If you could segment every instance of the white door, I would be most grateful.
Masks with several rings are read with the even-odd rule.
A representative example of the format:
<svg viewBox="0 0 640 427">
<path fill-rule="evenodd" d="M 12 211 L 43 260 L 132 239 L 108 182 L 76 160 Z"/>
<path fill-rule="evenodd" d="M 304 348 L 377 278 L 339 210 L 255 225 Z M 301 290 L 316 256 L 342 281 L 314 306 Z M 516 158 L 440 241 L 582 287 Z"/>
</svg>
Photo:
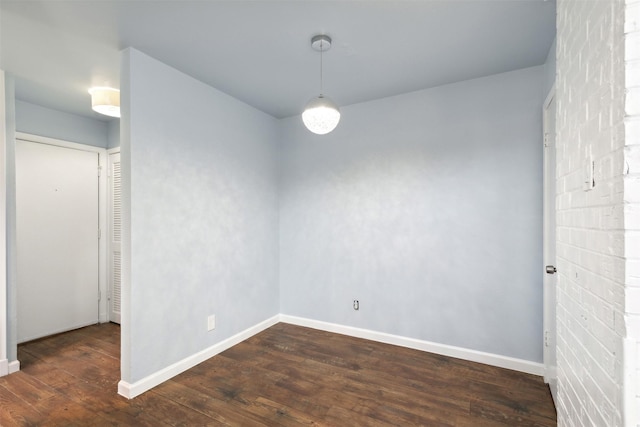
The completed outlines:
<svg viewBox="0 0 640 427">
<path fill-rule="evenodd" d="M 545 380 L 549 385 L 555 403 L 557 402 L 556 324 L 556 276 L 555 272 L 556 258 L 556 225 L 555 221 L 556 207 L 556 146 L 555 139 L 556 107 L 555 98 L 553 91 L 545 105 L 543 117 L 544 137 L 544 169 L 543 176 L 544 182 L 543 211 L 543 250 L 544 270 L 543 275 L 544 297 L 544 350 Z"/>
<path fill-rule="evenodd" d="M 99 313 L 99 259 L 98 214 L 99 210 L 98 175 L 99 158 L 97 153 L 26 141 L 16 140 L 16 198 L 17 232 L 17 324 L 18 343 L 88 325 L 98 323 Z"/>
<path fill-rule="evenodd" d="M 110 208 L 109 215 L 109 278 L 109 320 L 119 324 L 121 315 L 121 182 L 120 153 L 114 153 L 109 155 L 109 204 Z"/>
</svg>

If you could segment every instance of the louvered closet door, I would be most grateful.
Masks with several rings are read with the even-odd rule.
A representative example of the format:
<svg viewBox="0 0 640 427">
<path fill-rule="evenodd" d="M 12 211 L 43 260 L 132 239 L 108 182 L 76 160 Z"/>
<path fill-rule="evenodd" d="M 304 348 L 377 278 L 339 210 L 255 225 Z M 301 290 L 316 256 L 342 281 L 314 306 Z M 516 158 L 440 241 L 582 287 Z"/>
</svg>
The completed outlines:
<svg viewBox="0 0 640 427">
<path fill-rule="evenodd" d="M 109 258 L 110 284 L 110 298 L 109 317 L 110 321 L 120 324 L 121 318 L 121 229 L 121 178 L 120 153 L 114 153 L 109 155 L 110 178 L 109 182 L 110 206 L 110 212 L 109 219 L 110 223 L 109 232 L 110 254 Z"/>
</svg>

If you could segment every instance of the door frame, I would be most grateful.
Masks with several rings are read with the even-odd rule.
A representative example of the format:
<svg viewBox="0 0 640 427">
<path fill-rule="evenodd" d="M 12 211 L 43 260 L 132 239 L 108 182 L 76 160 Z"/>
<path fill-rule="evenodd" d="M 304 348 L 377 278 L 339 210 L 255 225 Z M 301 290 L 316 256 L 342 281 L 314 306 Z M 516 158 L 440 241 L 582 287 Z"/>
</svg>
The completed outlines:
<svg viewBox="0 0 640 427">
<path fill-rule="evenodd" d="M 6 225 L 7 221 L 6 214 L 6 170 L 7 156 L 6 151 L 8 135 L 8 125 L 6 120 L 7 114 L 5 84 L 5 72 L 0 68 L 0 179 L 0 282 L 0 377 L 4 376 L 10 373 L 8 357 L 8 327 L 7 304 L 7 268 L 6 256 L 7 252 Z"/>
<path fill-rule="evenodd" d="M 556 241 L 550 242 L 547 235 L 547 229 L 550 218 L 548 211 L 545 207 L 544 203 L 546 194 L 548 190 L 546 178 L 547 174 L 547 164 L 546 135 L 548 132 L 548 108 L 556 97 L 555 83 L 547 95 L 542 107 L 543 135 L 542 147 L 543 153 L 543 264 L 541 268 L 543 291 L 543 335 L 542 339 L 543 351 L 544 373 L 544 381 L 549 384 L 552 391 L 552 395 L 555 405 L 556 395 L 556 390 L 552 389 L 557 386 L 557 352 L 556 355 L 556 364 L 551 366 L 551 347 L 547 345 L 550 317 L 557 310 L 557 299 L 551 299 L 549 291 L 551 276 L 545 272 L 545 265 L 550 263 L 550 245 L 555 245 Z M 557 347 L 557 322 L 554 318 L 555 325 L 554 330 L 555 335 L 551 341 L 552 347 Z M 556 143 L 555 129 L 554 134 L 553 148 L 555 151 Z M 551 312 L 551 303 L 556 305 Z M 556 215 L 555 205 L 552 215 Z M 554 170 L 558 167 L 554 163 Z M 557 260 L 552 260 L 554 265 Z"/>
<path fill-rule="evenodd" d="M 98 286 L 99 292 L 98 315 L 98 319 L 100 323 L 108 322 L 107 285 L 107 179 L 106 175 L 107 165 L 107 150 L 103 148 L 41 136 L 16 131 L 15 136 L 16 141 L 19 140 L 44 144 L 94 153 L 98 153 L 98 193 L 99 197 L 98 206 L 98 224 L 99 230 L 95 231 L 99 233 L 98 250 L 99 257 L 98 268 Z"/>
</svg>

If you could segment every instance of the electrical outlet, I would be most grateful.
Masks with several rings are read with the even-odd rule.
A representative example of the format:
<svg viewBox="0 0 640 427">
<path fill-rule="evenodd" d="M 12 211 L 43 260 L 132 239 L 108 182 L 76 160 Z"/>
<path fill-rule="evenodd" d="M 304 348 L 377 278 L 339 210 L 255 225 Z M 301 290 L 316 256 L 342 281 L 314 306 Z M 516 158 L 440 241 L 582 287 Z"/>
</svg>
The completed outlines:
<svg viewBox="0 0 640 427">
<path fill-rule="evenodd" d="M 207 321 L 208 319 L 208 331 L 214 330 L 215 328 L 215 315 L 209 315 Z"/>
<path fill-rule="evenodd" d="M 353 309 L 355 310 L 359 310 L 359 300 L 353 300 Z"/>
</svg>

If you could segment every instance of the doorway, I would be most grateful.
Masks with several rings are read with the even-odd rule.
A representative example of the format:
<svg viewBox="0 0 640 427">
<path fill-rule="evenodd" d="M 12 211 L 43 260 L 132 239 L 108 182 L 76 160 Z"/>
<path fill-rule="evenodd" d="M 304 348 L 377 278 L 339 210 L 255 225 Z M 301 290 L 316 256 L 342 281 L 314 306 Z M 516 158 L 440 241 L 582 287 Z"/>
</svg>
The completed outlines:
<svg viewBox="0 0 640 427">
<path fill-rule="evenodd" d="M 101 172 L 105 154 L 103 149 L 30 135 L 18 134 L 16 140 L 17 294 L 17 342 L 20 343 L 107 320 L 105 291 L 104 239 L 102 235 L 104 228 L 104 180 Z"/>
<path fill-rule="evenodd" d="M 557 405 L 557 372 L 556 349 L 556 267 L 556 223 L 555 219 L 556 211 L 556 128 L 556 111 L 555 88 L 552 88 L 544 104 L 543 111 L 543 157 L 544 161 L 543 172 L 543 260 L 544 264 L 543 279 L 543 304 L 544 308 L 543 319 L 544 326 L 543 351 L 545 370 L 544 379 L 549 385 L 554 402 Z"/>
</svg>

